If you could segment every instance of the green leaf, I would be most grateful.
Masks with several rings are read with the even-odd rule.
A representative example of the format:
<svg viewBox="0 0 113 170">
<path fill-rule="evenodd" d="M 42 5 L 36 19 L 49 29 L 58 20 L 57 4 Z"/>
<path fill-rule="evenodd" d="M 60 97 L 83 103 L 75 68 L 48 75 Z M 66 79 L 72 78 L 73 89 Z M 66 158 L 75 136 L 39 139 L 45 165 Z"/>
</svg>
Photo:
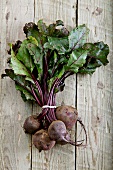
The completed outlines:
<svg viewBox="0 0 113 170">
<path fill-rule="evenodd" d="M 96 69 L 97 68 L 89 68 L 91 69 L 87 68 L 83 68 L 79 70 L 79 73 L 84 74 L 90 74 L 90 75 L 94 73 Z"/>
<path fill-rule="evenodd" d="M 37 45 L 30 43 L 28 43 L 26 47 L 28 50 L 31 56 L 33 56 L 34 59 L 34 63 L 37 64 L 40 56 L 41 55 L 41 51 L 40 50 L 38 46 L 37 48 Z"/>
<path fill-rule="evenodd" d="M 100 42 L 96 43 L 93 43 L 95 44 L 89 43 L 84 44 L 83 48 L 89 50 L 86 62 L 83 66 L 83 67 L 79 69 L 79 70 L 80 73 L 84 73 L 93 74 L 91 73 L 95 72 L 96 68 L 102 66 L 102 65 L 106 65 L 109 61 L 108 62 L 107 56 L 109 53 L 109 49 L 108 45 L 103 43 L 104 42 Z"/>
<path fill-rule="evenodd" d="M 24 40 L 21 45 L 16 56 L 17 59 L 23 63 L 24 63 L 25 67 L 31 72 L 32 72 L 35 66 L 33 60 L 33 59 L 29 52 L 27 48 L 27 46 L 30 42 L 35 43 L 37 42 L 34 42 L 34 38 L 30 39 L 30 36 L 29 39 Z"/>
<path fill-rule="evenodd" d="M 57 67 L 58 63 L 57 64 L 58 60 L 58 56 L 56 52 L 54 50 L 52 54 L 51 52 L 50 60 L 48 66 L 48 71 L 50 75 L 51 78 L 52 70 L 53 70 Z"/>
<path fill-rule="evenodd" d="M 26 34 L 26 38 L 27 37 L 31 36 L 37 39 L 38 34 L 39 32 L 38 27 L 35 23 L 31 22 L 27 23 L 26 23 L 23 29 L 25 34 Z"/>
<path fill-rule="evenodd" d="M 17 54 L 18 50 L 20 47 L 22 42 L 19 40 L 18 41 L 17 40 L 15 44 L 9 44 L 10 46 L 11 47 L 9 50 L 8 49 L 8 54 L 12 55 L 11 54 L 11 48 L 12 48 L 13 51 L 15 55 Z"/>
<path fill-rule="evenodd" d="M 25 94 L 21 91 L 20 90 L 21 96 L 24 102 L 28 101 L 27 100 Z"/>
<path fill-rule="evenodd" d="M 52 44 L 51 46 L 49 42 L 46 42 L 44 45 L 44 49 L 46 50 L 51 49 L 53 51 L 54 50 Z"/>
<path fill-rule="evenodd" d="M 77 73 L 79 68 L 83 66 L 85 64 L 87 56 L 88 50 L 85 50 L 81 48 L 78 49 L 73 51 L 72 54 L 71 54 L 67 64 L 65 67 L 65 70 L 75 72 L 73 73 Z"/>
<path fill-rule="evenodd" d="M 89 29 L 87 28 L 85 24 L 81 25 L 74 29 L 70 32 L 68 37 L 69 41 L 69 48 L 72 49 L 76 49 L 80 47 L 86 42 L 87 34 L 89 33 Z"/>
<path fill-rule="evenodd" d="M 57 70 L 56 74 L 56 78 L 61 78 L 65 71 L 64 67 L 60 68 L 62 69 Z"/>
<path fill-rule="evenodd" d="M 36 44 L 34 45 L 38 46 L 38 41 L 36 40 L 37 39 L 31 36 L 30 35 L 27 39 L 29 43 Z"/>
<path fill-rule="evenodd" d="M 6 70 L 6 74 L 14 80 L 16 84 L 16 89 L 18 89 L 21 93 L 23 100 L 35 100 L 33 95 L 39 99 L 39 103 L 37 99 L 36 99 L 40 106 L 43 102 L 43 94 L 44 96 L 44 101 L 46 96 L 49 94 L 44 94 L 49 92 L 50 88 L 54 86 L 53 82 L 58 78 L 60 79 L 59 84 L 54 90 L 54 94 L 59 91 L 62 91 L 64 88 L 64 82 L 65 78 L 66 78 L 72 74 L 77 73 L 86 73 L 91 74 L 95 72 L 96 68 L 107 64 L 108 62 L 107 56 L 109 52 L 109 47 L 102 42 L 92 43 L 86 43 L 87 34 L 89 33 L 89 29 L 87 28 L 85 24 L 73 29 L 70 33 L 64 26 L 64 23 L 60 20 L 58 20 L 54 23 L 47 26 L 43 21 L 44 20 L 39 20 L 37 24 L 31 22 L 25 25 L 24 29 L 27 39 L 23 40 L 23 42 L 18 41 L 15 45 L 11 45 L 11 49 L 8 53 L 12 56 L 9 62 L 13 70 Z"/>
<path fill-rule="evenodd" d="M 44 48 L 49 48 L 55 50 L 59 51 L 58 52 L 58 54 L 65 54 L 68 50 L 69 49 L 68 38 L 66 37 L 60 38 L 52 37 L 48 37 L 48 42 L 50 42 L 46 44 L 45 43 Z"/>
<path fill-rule="evenodd" d="M 35 44 L 29 43 L 27 44 L 27 48 L 31 56 L 33 56 L 33 60 L 36 65 L 38 64 L 38 68 L 41 69 L 42 69 L 42 63 L 43 55 L 44 55 L 41 51 L 39 47 L 38 48 Z M 38 69 L 38 71 L 39 71 L 39 70 Z"/>
<path fill-rule="evenodd" d="M 13 80 L 15 81 L 15 85 L 17 90 L 21 91 L 21 95 L 24 101 L 29 100 L 35 100 L 31 92 L 30 85 L 31 87 L 31 83 L 28 81 L 26 81 L 25 76 L 15 75 L 13 70 L 11 69 L 5 69 L 6 74 Z"/>
<path fill-rule="evenodd" d="M 26 89 L 21 86 L 17 84 L 15 84 L 16 90 L 19 90 L 21 92 L 21 96 L 25 97 L 23 98 L 24 102 L 26 98 L 26 100 L 31 100 L 35 101 L 35 100 L 32 94 L 26 90 Z"/>
<path fill-rule="evenodd" d="M 39 20 L 37 24 L 38 26 L 39 32 L 40 32 L 44 35 L 48 35 L 49 33 L 48 28 L 44 22 L 42 21 L 44 20 Z"/>
<path fill-rule="evenodd" d="M 36 69 L 35 68 L 35 72 L 37 72 L 37 75 L 36 77 L 39 79 L 41 78 L 41 75 L 43 71 L 43 67 L 42 69 L 43 65 L 43 57 L 44 53 L 43 52 L 42 53 L 40 49 L 37 45 L 30 43 L 28 43 L 27 46 L 27 48 L 29 52 L 33 59 L 34 63 Z M 37 69 L 37 71 L 36 70 Z"/>
<path fill-rule="evenodd" d="M 62 71 L 64 73 L 65 70 L 64 69 L 65 64 L 66 65 L 68 60 L 65 55 L 60 55 L 55 51 L 54 50 L 51 54 L 49 64 L 48 70 L 49 74 L 49 78 L 53 77 L 58 78 L 56 77 L 60 78 L 61 76 L 60 75 L 60 71 L 62 75 Z"/>
<path fill-rule="evenodd" d="M 44 20 L 39 20 L 37 24 L 39 29 L 39 31 L 42 35 L 46 36 L 57 37 L 64 37 L 68 35 L 69 33 L 69 31 L 65 28 L 63 27 L 64 25 L 63 21 L 59 20 L 55 21 L 57 22 L 49 25 L 50 26 L 46 26 L 46 24 L 42 21 Z"/>
<path fill-rule="evenodd" d="M 61 68 L 56 70 L 55 74 L 53 75 L 55 76 L 53 76 L 48 80 L 49 90 L 51 89 L 52 85 L 56 78 L 59 78 L 60 79 L 64 73 L 65 71 L 64 67 Z"/>
<path fill-rule="evenodd" d="M 96 52 L 97 59 L 101 61 L 103 65 L 105 65 L 110 62 L 108 61 L 107 57 L 108 53 L 109 55 L 109 49 L 108 45 L 103 43 L 104 42 L 99 42 L 94 44 L 97 48 L 98 46 L 98 50 L 99 49 L 97 53 Z"/>
<path fill-rule="evenodd" d="M 26 34 L 26 37 L 32 36 L 33 37 L 38 41 L 38 45 L 40 49 L 43 49 L 43 44 L 48 40 L 45 38 L 46 37 L 42 35 L 39 31 L 38 27 L 35 23 L 31 22 L 30 23 L 26 23 L 23 29 L 25 34 Z"/>
<path fill-rule="evenodd" d="M 14 71 L 11 69 L 5 69 L 6 75 L 7 75 L 13 80 L 23 85 L 27 85 L 27 82 L 25 80 L 25 76 L 17 75 L 15 75 Z"/>
<path fill-rule="evenodd" d="M 64 22 L 60 20 L 57 20 L 56 22 L 56 26 L 64 26 Z"/>
<path fill-rule="evenodd" d="M 10 64 L 12 68 L 13 69 L 15 74 L 19 75 L 23 75 L 31 78 L 31 76 L 28 71 L 24 65 L 25 64 L 23 64 L 14 56 L 12 56 L 11 59 L 11 64 Z"/>
<path fill-rule="evenodd" d="M 94 43 L 88 43 L 84 44 L 83 48 L 86 49 L 90 50 L 89 51 L 88 55 L 90 58 L 94 58 L 100 60 L 104 66 L 105 65 L 108 63 L 107 56 L 109 53 L 109 49 L 108 45 L 103 43 L 104 42 L 100 42 L 96 43 L 92 44 Z"/>
</svg>

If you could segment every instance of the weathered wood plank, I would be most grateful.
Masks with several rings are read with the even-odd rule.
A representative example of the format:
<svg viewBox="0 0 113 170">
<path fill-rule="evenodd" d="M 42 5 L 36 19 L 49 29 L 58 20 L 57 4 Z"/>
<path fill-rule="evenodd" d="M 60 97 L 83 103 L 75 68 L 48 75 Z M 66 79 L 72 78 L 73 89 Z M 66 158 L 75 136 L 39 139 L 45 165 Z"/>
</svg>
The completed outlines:
<svg viewBox="0 0 113 170">
<path fill-rule="evenodd" d="M 31 105 L 27 104 L 25 104 L 22 100 L 20 96 L 20 93 L 15 90 L 14 83 L 8 78 L 6 78 L 1 80 L 0 88 L 1 96 L 0 101 L 1 105 L 0 118 L 0 169 L 3 170 L 22 170 L 22 169 L 26 170 L 30 169 L 31 165 L 31 137 L 26 135 L 23 130 L 22 126 L 24 121 L 27 116 L 31 114 L 32 110 L 32 109 Z M 18 0 L 12 1 L 14 0 L 1 0 L 0 3 L 0 21 L 1 19 L 0 26 L 0 32 L 1 30 L 0 37 L 1 35 L 0 40 L 1 49 L 0 53 L 1 73 L 4 73 L 4 70 L 7 66 L 6 62 L 8 57 L 7 53 L 8 47 L 8 43 L 10 42 L 14 42 L 19 39 L 23 40 L 24 34 L 22 31 L 23 26 L 26 22 L 33 21 L 34 15 L 34 1 L 26 0 L 24 1 Z"/>
<path fill-rule="evenodd" d="M 52 150 L 44 152 L 39 153 L 37 149 L 33 147 L 32 152 L 32 170 L 62 170 L 74 170 L 75 168 L 75 149 L 74 147 L 69 145 L 65 146 L 62 146 L 58 145 L 60 146 L 55 146 Z M 37 0 L 39 1 L 35 1 L 35 19 L 36 23 L 39 19 L 42 19 L 48 24 L 52 23 L 59 19 L 63 20 L 66 26 L 68 26 L 69 29 L 70 25 L 72 28 L 75 24 L 75 10 L 73 6 L 75 6 L 75 0 L 68 1 L 68 0 L 62 1 L 64 0 L 50 0 L 46 1 L 42 0 Z M 75 91 L 76 93 L 75 86 L 75 77 L 73 76 L 66 81 L 66 85 L 65 90 L 63 93 L 59 94 L 57 99 L 57 103 L 59 106 L 62 102 L 63 103 L 70 105 L 75 106 Z M 35 107 L 34 105 L 34 113 L 37 113 L 35 112 L 39 111 L 37 106 Z M 72 133 L 74 140 L 74 129 Z"/>
<path fill-rule="evenodd" d="M 110 47 L 110 52 L 109 59 L 110 63 L 105 67 L 99 68 L 92 76 L 86 75 L 82 76 L 78 75 L 77 90 L 77 106 L 79 113 L 85 124 L 87 130 L 88 136 L 88 145 L 86 149 L 78 148 L 77 153 L 77 170 L 112 170 L 113 168 L 113 113 L 113 109 L 112 105 L 113 101 L 113 58 L 112 60 L 113 50 L 113 22 L 112 18 L 113 14 L 113 1 L 111 0 L 106 1 L 100 0 L 83 0 L 85 1 L 78 0 L 78 24 L 86 23 L 90 29 L 90 36 L 88 40 L 94 42 L 99 41 L 103 41 L 107 43 Z M 78 134 L 80 129 L 78 126 Z M 84 136 L 82 133 L 82 137 Z"/>
<path fill-rule="evenodd" d="M 77 102 L 79 114 L 82 118 L 88 130 L 88 145 L 86 149 L 78 149 L 77 156 L 77 170 L 85 169 L 84 170 L 90 169 L 99 170 L 113 170 L 113 152 L 112 148 L 113 144 L 113 120 L 112 115 L 113 109 L 112 105 L 113 95 L 113 66 L 112 55 L 113 45 L 112 41 L 113 27 L 112 17 L 113 13 L 113 4 L 112 0 L 105 1 L 101 0 L 83 0 L 85 1 L 78 0 L 78 24 L 86 23 L 91 30 L 90 39 L 91 42 L 102 40 L 108 44 L 109 44 L 111 50 L 109 57 L 110 64 L 104 68 L 99 68 L 93 76 L 89 76 L 87 75 L 78 77 L 77 94 L 78 98 Z M 32 170 L 38 169 L 49 170 L 59 169 L 74 170 L 75 168 L 75 152 L 74 147 L 69 145 L 65 146 L 56 146 L 51 151 L 39 153 L 33 146 L 32 151 L 32 164 L 31 161 L 31 137 L 24 134 L 22 127 L 24 120 L 32 111 L 31 105 L 24 103 L 20 97 L 20 93 L 15 90 L 13 82 L 8 78 L 0 81 L 0 91 L 1 95 L 0 110 L 0 162 L 0 170 L 21 170 L 23 169 L 28 170 L 32 165 Z M 1 0 L 0 5 L 0 18 L 2 22 L 0 24 L 1 35 L 0 41 L 1 49 L 1 53 L 0 63 L 1 73 L 3 73 L 6 66 L 6 59 L 8 58 L 7 51 L 9 42 L 15 42 L 16 39 L 23 39 L 22 27 L 26 22 L 33 21 L 34 15 L 36 23 L 40 19 L 44 19 L 45 22 L 49 24 L 58 19 L 62 19 L 68 28 L 76 23 L 75 12 L 76 0 L 71 0 L 71 2 L 59 0 L 50 0 L 46 1 L 42 0 L 35 1 L 35 7 L 34 5 L 34 1 L 27 0 L 23 1 Z M 65 91 L 57 96 L 57 105 L 63 103 L 75 106 L 75 92 L 76 87 L 75 76 L 73 76 L 66 81 Z M 33 108 L 33 114 L 40 110 L 36 105 Z M 74 129 L 71 133 L 74 139 Z M 80 129 L 78 127 L 78 135 Z M 81 137 L 84 137 L 83 133 Z"/>
</svg>

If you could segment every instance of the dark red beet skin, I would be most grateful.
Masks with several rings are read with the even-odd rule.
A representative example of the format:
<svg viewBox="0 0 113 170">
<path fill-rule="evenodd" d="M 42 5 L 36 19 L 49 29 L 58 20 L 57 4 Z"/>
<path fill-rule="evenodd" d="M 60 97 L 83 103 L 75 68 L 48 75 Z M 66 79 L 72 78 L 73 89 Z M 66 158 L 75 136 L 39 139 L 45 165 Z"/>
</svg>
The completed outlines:
<svg viewBox="0 0 113 170">
<path fill-rule="evenodd" d="M 43 150 L 50 150 L 55 144 L 56 143 L 55 140 L 50 139 L 50 138 L 47 131 L 43 129 L 42 129 L 38 131 L 33 135 L 33 143 L 35 146 L 39 151 L 40 152 Z"/>
<path fill-rule="evenodd" d="M 58 141 L 58 140 L 62 140 L 62 135 L 63 137 L 66 133 L 66 128 L 65 124 L 61 121 L 59 120 L 55 120 L 57 121 L 53 121 L 50 125 L 48 129 L 48 133 L 51 139 Z"/>
<path fill-rule="evenodd" d="M 48 133 L 51 139 L 58 141 L 56 142 L 60 144 L 65 144 L 69 143 L 73 145 L 75 145 L 75 141 L 74 143 L 70 138 L 70 136 L 66 129 L 66 128 L 65 124 L 61 121 L 59 120 L 55 120 L 57 121 L 53 121 L 50 125 L 48 129 Z"/>
<path fill-rule="evenodd" d="M 78 113 L 76 109 L 71 106 L 70 106 L 62 105 L 64 106 L 60 106 L 56 108 L 56 113 L 55 111 L 56 117 L 57 119 L 63 121 L 65 124 L 67 129 L 70 130 L 71 130 L 73 126 L 74 126 L 76 122 L 78 117 Z"/>
<path fill-rule="evenodd" d="M 32 115 L 28 117 L 25 121 L 23 127 L 25 131 L 25 133 L 34 134 L 38 129 L 39 131 L 40 126 L 40 122 L 38 120 L 36 115 Z"/>
</svg>

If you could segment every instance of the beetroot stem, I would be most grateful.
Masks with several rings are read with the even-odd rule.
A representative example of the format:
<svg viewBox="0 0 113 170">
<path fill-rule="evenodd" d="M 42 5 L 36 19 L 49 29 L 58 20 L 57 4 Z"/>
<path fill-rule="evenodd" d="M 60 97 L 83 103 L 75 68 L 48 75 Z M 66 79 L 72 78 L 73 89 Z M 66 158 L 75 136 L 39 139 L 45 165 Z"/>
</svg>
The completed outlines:
<svg viewBox="0 0 113 170">
<path fill-rule="evenodd" d="M 46 114 L 45 116 L 49 123 L 53 122 L 52 121 L 50 117 Z"/>
<path fill-rule="evenodd" d="M 55 87 L 56 87 L 59 80 L 58 77 L 54 82 L 52 87 L 50 93 L 49 97 L 48 102 L 51 107 L 51 105 L 55 106 L 55 98 L 54 93 Z M 48 114 L 52 119 L 52 121 L 57 120 L 54 112 L 55 109 L 54 108 L 50 108 L 49 114 Z"/>
<path fill-rule="evenodd" d="M 56 120 L 57 120 L 55 114 L 55 110 L 56 109 L 52 108 L 50 110 L 50 116 L 52 117 L 53 121 Z M 50 105 L 56 106 L 55 105 L 55 100 L 54 93 L 51 97 Z"/>
<path fill-rule="evenodd" d="M 43 95 L 42 90 L 37 80 L 36 79 L 35 83 L 38 89 L 40 95 L 42 99 L 42 103 L 44 103 Z"/>
<path fill-rule="evenodd" d="M 34 96 L 39 106 L 41 107 L 42 105 L 39 100 L 32 86 L 31 87 L 32 93 Z"/>
<path fill-rule="evenodd" d="M 42 100 L 42 105 L 44 103 L 43 94 L 42 90 L 39 83 L 36 79 L 32 73 L 32 77 L 35 84 L 38 90 L 40 96 Z"/>
<path fill-rule="evenodd" d="M 51 103 L 51 99 L 53 95 L 54 90 L 57 84 L 59 79 L 57 78 L 54 82 L 52 86 L 49 94 L 49 98 L 47 104 L 48 105 L 52 104 Z M 44 109 L 43 109 L 42 113 L 38 116 L 39 121 L 40 120 L 47 114 L 48 110 L 48 108 Z"/>
</svg>

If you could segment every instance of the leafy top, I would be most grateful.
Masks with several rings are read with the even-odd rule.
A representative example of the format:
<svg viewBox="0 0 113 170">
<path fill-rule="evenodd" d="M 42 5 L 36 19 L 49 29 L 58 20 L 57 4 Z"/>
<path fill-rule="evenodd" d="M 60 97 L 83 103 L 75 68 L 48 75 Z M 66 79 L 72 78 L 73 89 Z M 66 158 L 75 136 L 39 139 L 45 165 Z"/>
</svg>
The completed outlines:
<svg viewBox="0 0 113 170">
<path fill-rule="evenodd" d="M 95 71 L 97 67 L 104 66 L 108 63 L 107 57 L 109 53 L 109 49 L 108 45 L 102 42 L 92 43 L 87 43 L 86 41 L 89 30 L 85 24 L 79 26 L 75 28 L 69 32 L 64 26 L 63 21 L 57 19 L 56 23 L 51 24 L 48 26 L 42 21 L 44 20 L 39 20 L 37 24 L 31 22 L 26 24 L 23 29 L 26 35 L 26 39 L 22 42 L 18 40 L 15 44 L 11 44 L 9 52 L 8 52 L 11 56 L 9 61 L 11 69 L 6 69 L 6 75 L 10 77 L 11 79 L 15 81 L 16 89 L 20 90 L 22 98 L 25 100 L 33 100 L 37 101 L 38 105 L 41 106 L 48 103 L 51 103 L 52 100 L 50 96 L 55 94 L 55 93 L 64 89 L 64 80 L 69 76 L 75 73 L 86 73 L 91 74 Z"/>
</svg>

